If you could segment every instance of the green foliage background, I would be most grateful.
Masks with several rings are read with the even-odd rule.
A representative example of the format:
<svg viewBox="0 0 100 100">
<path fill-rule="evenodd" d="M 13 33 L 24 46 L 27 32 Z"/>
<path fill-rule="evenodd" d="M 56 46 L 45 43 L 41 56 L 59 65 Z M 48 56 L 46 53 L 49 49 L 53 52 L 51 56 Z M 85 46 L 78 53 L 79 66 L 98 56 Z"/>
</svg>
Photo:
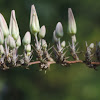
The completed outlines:
<svg viewBox="0 0 100 100">
<path fill-rule="evenodd" d="M 40 73 L 38 65 L 32 65 L 29 70 L 27 70 L 23 68 L 15 68 L 8 70 L 4 71 L 0 70 L 0 100 L 53 100 L 99 100 L 100 98 L 100 77 L 99 79 L 100 72 L 100 68 L 98 68 L 98 71 L 92 70 L 94 69 L 90 69 L 84 64 L 75 64 L 70 66 L 72 67 L 63 67 L 59 65 L 55 64 L 51 66 L 50 71 L 47 71 L 47 74 L 44 74 L 44 71 Z M 14 9 L 16 10 L 16 15 L 20 30 L 20 34 L 22 38 L 27 30 L 29 32 L 29 28 L 30 8 L 33 3 L 36 7 L 41 26 L 46 25 L 47 30 L 46 39 L 48 43 L 51 42 L 53 31 L 55 28 L 57 22 L 60 21 L 62 22 L 64 29 L 64 36 L 62 40 L 66 40 L 68 46 L 68 41 L 70 41 L 70 37 L 67 34 L 67 11 L 69 7 L 72 8 L 76 21 L 78 31 L 76 37 L 77 35 L 77 40 L 79 43 L 80 50 L 85 50 L 85 41 L 87 41 L 89 45 L 92 42 L 97 43 L 95 42 L 100 40 L 100 10 L 99 12 L 100 6 L 100 0 L 48 0 L 0 0 L 0 12 L 4 15 L 6 20 L 9 26 L 10 14 L 11 10 Z M 22 48 L 20 48 L 19 53 L 23 53 Z M 34 44 L 34 41 L 31 43 Z M 83 54 L 80 55 L 83 56 Z"/>
</svg>

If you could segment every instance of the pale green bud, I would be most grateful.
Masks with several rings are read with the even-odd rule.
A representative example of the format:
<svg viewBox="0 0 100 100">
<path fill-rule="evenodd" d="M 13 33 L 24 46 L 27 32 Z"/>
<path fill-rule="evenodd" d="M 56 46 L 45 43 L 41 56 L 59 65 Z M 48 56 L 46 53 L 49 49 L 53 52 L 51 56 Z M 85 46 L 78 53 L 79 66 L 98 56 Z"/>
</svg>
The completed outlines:
<svg viewBox="0 0 100 100">
<path fill-rule="evenodd" d="M 70 36 L 71 34 L 71 36 L 76 34 L 77 28 L 76 29 L 76 24 L 73 13 L 71 9 L 72 8 L 68 8 L 68 32 Z"/>
<path fill-rule="evenodd" d="M 72 40 L 75 44 L 76 42 L 76 36 L 74 35 L 72 37 L 71 35 L 72 38 Z"/>
<path fill-rule="evenodd" d="M 11 40 L 9 40 L 11 35 L 9 35 L 5 40 L 8 46 L 9 46 L 9 41 Z"/>
<path fill-rule="evenodd" d="M 16 18 L 15 14 L 15 10 L 12 10 L 11 13 L 11 15 L 9 27 L 9 31 L 12 36 L 15 40 L 17 40 L 19 36 L 19 30 Z"/>
<path fill-rule="evenodd" d="M 31 54 L 31 52 L 27 52 L 27 56 L 30 56 Z"/>
<path fill-rule="evenodd" d="M 94 47 L 94 43 L 91 43 L 89 47 L 91 49 L 95 48 Z"/>
<path fill-rule="evenodd" d="M 44 38 L 46 33 L 46 29 L 44 25 L 43 25 L 40 30 L 39 35 L 40 38 Z"/>
<path fill-rule="evenodd" d="M 66 42 L 64 41 L 61 43 L 61 47 L 64 48 L 66 44 Z"/>
<path fill-rule="evenodd" d="M 57 38 L 59 38 L 63 37 L 63 33 L 64 35 L 63 31 L 63 27 L 61 23 L 62 22 L 58 22 L 56 26 L 55 33 Z"/>
<path fill-rule="evenodd" d="M 27 52 L 30 52 L 31 50 L 31 45 L 29 44 L 27 45 L 24 46 L 24 47 Z"/>
<path fill-rule="evenodd" d="M 16 46 L 16 44 L 14 39 L 10 34 L 7 39 L 7 45 L 12 49 L 14 49 Z"/>
<path fill-rule="evenodd" d="M 26 32 L 25 36 L 24 37 L 22 43 L 23 41 L 23 45 L 27 45 L 31 43 L 31 36 L 30 32 Z"/>
<path fill-rule="evenodd" d="M 21 46 L 21 40 L 20 36 L 19 36 L 16 42 L 16 46 L 19 47 Z"/>
<path fill-rule="evenodd" d="M 0 28 L 0 45 L 3 45 L 4 41 L 4 36 L 2 30 Z"/>
<path fill-rule="evenodd" d="M 0 54 L 4 54 L 5 53 L 3 45 L 0 45 Z"/>
<path fill-rule="evenodd" d="M 43 39 L 42 38 L 41 44 L 43 49 L 46 49 L 47 48 L 47 44 L 45 40 Z"/>
<path fill-rule="evenodd" d="M 30 30 L 32 34 L 36 35 L 40 30 L 39 22 L 38 18 L 34 4 L 33 6 L 32 4 L 31 9 L 30 22 Z"/>
<path fill-rule="evenodd" d="M 0 12 L 0 26 L 4 35 L 5 39 L 9 34 L 9 32 L 7 24 L 2 14 Z"/>
</svg>

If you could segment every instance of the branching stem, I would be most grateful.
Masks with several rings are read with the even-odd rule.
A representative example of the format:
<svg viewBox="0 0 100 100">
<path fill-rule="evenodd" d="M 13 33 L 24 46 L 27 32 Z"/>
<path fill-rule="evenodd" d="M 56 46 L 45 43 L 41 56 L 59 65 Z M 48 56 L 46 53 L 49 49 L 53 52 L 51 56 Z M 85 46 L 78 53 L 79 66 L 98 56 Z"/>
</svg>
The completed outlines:
<svg viewBox="0 0 100 100">
<path fill-rule="evenodd" d="M 66 63 L 71 64 L 80 63 L 84 63 L 84 61 L 80 60 L 75 61 L 77 60 L 73 61 L 66 61 Z M 30 62 L 29 65 L 40 64 L 42 62 L 38 61 L 34 61 L 36 62 Z M 100 65 L 100 62 L 91 62 L 91 64 L 98 65 Z M 48 61 L 49 64 L 55 64 L 57 62 L 53 61 Z"/>
</svg>

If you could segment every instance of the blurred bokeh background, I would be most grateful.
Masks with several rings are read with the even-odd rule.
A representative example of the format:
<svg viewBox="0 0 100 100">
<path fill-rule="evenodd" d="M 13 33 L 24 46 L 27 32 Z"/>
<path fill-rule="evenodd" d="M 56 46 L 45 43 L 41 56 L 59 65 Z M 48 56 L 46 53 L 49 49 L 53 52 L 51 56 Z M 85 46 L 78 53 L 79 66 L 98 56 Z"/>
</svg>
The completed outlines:
<svg viewBox="0 0 100 100">
<path fill-rule="evenodd" d="M 84 64 L 75 64 L 70 66 L 72 67 L 63 67 L 59 65 L 55 64 L 53 66 L 52 64 L 49 72 L 48 70 L 46 75 L 44 71 L 40 72 L 39 69 L 38 65 L 32 65 L 29 70 L 27 70 L 23 68 L 15 68 L 8 70 L 4 71 L 0 70 L 0 100 L 53 100 L 100 100 L 100 69 L 98 66 L 98 71 L 92 70 L 94 69 L 90 69 Z M 46 25 L 47 30 L 46 39 L 48 43 L 51 43 L 52 35 L 53 31 L 55 28 L 57 22 L 60 21 L 62 22 L 64 29 L 64 36 L 61 40 L 66 40 L 67 46 L 69 40 L 70 42 L 70 38 L 67 34 L 67 19 L 68 13 L 67 11 L 69 7 L 72 8 L 76 20 L 78 33 L 76 34 L 77 40 L 79 43 L 80 51 L 85 50 L 85 41 L 87 41 L 89 45 L 92 42 L 97 43 L 95 42 L 100 40 L 100 10 L 99 12 L 100 6 L 100 0 L 47 0 L 0 0 L 0 11 L 4 16 L 9 26 L 10 14 L 11 10 L 14 9 L 16 10 L 16 15 L 18 24 L 20 29 L 20 34 L 22 38 L 27 30 L 28 31 L 29 31 L 29 27 L 30 9 L 32 4 L 34 4 L 37 10 L 38 15 L 40 23 L 41 26 Z M 23 53 L 22 48 L 20 48 L 19 53 Z M 82 53 L 81 56 L 85 56 Z"/>
</svg>

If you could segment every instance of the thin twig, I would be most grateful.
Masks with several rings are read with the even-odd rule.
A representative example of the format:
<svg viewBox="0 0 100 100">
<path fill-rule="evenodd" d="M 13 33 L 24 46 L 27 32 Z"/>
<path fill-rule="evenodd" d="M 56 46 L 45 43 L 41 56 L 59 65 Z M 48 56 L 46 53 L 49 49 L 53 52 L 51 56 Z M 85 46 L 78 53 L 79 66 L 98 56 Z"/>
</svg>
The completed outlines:
<svg viewBox="0 0 100 100">
<path fill-rule="evenodd" d="M 71 64 L 79 63 L 83 63 L 85 62 L 81 60 L 75 61 L 77 60 L 73 61 L 66 61 L 66 63 Z M 29 65 L 38 64 L 42 63 L 40 61 L 36 61 L 34 62 L 30 62 Z M 98 65 L 100 65 L 100 62 L 91 62 L 91 64 Z M 48 61 L 48 64 L 55 64 L 57 62 L 53 61 Z"/>
<path fill-rule="evenodd" d="M 80 60 L 78 61 L 66 61 L 66 63 L 71 64 L 78 63 L 82 63 L 84 61 Z M 40 61 L 36 61 L 34 62 L 30 62 L 29 65 L 38 64 L 42 63 Z M 53 61 L 48 61 L 48 64 L 55 64 L 57 62 Z M 100 63 L 99 62 L 99 64 L 100 64 Z"/>
</svg>

